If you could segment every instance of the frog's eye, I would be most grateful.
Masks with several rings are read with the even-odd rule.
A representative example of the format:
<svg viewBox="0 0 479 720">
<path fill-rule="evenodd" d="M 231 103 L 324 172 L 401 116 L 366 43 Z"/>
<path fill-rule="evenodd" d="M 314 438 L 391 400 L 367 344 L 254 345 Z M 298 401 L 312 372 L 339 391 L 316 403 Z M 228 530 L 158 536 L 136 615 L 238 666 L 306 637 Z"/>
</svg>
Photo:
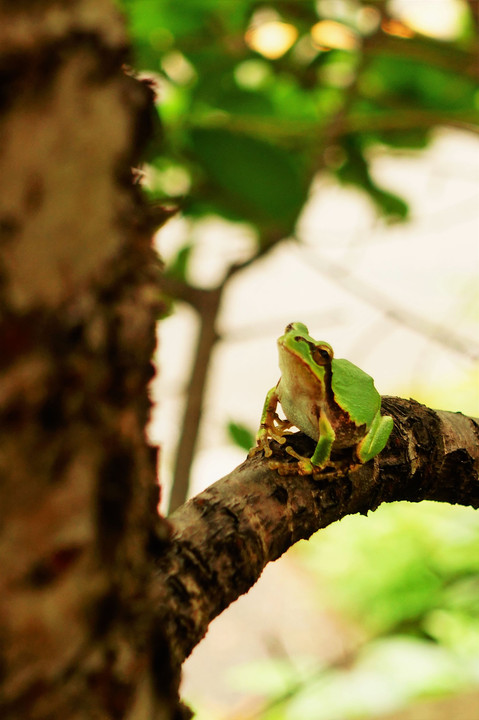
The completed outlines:
<svg viewBox="0 0 479 720">
<path fill-rule="evenodd" d="M 329 346 L 321 345 L 316 345 L 312 351 L 312 355 L 313 359 L 318 365 L 322 366 L 326 365 L 330 363 L 333 357 L 331 348 Z"/>
</svg>

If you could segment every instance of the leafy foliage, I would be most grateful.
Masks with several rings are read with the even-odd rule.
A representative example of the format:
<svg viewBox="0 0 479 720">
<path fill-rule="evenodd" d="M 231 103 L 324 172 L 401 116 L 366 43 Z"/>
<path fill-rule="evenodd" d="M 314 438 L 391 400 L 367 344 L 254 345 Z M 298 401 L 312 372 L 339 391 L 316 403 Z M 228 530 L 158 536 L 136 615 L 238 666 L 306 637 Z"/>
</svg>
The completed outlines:
<svg viewBox="0 0 479 720">
<path fill-rule="evenodd" d="M 477 543 L 479 536 L 479 518 L 473 509 L 447 507 L 432 503 L 423 503 L 419 506 L 400 504 L 384 506 L 369 518 L 350 517 L 324 530 L 307 543 L 301 543 L 294 552 L 317 582 L 321 598 L 327 593 L 332 611 L 356 623 L 363 640 L 358 649 L 336 664 L 321 666 L 307 658 L 265 660 L 237 668 L 232 679 L 235 685 L 265 697 L 265 708 L 254 717 L 263 720 L 334 720 L 339 717 L 360 719 L 395 710 L 418 698 L 442 696 L 476 686 L 479 651 L 478 594 L 479 570 Z"/>
<path fill-rule="evenodd" d="M 236 422 L 230 421 L 227 426 L 228 434 L 235 445 L 247 451 L 255 445 L 255 436 L 247 427 L 242 424 Z"/>
<path fill-rule="evenodd" d="M 449 41 L 429 39 L 390 14 L 384 2 L 289 0 L 267 3 L 256 0 L 196 0 L 185 7 L 173 0 L 123 0 L 135 45 L 135 67 L 153 73 L 159 81 L 159 100 L 166 139 L 161 151 L 152 146 L 148 162 L 164 176 L 168 167 L 183 169 L 188 181 L 179 193 L 167 182 L 153 183 L 155 196 L 162 200 L 175 197 L 185 214 L 195 218 L 210 214 L 249 222 L 258 232 L 260 248 L 290 234 L 305 203 L 312 178 L 319 171 L 334 174 L 341 183 L 354 184 L 368 194 L 380 214 L 392 220 L 405 220 L 408 210 L 406 202 L 375 181 L 370 169 L 371 150 L 380 146 L 417 149 L 427 145 L 431 128 L 441 124 L 477 124 L 478 116 L 472 19 L 465 5 L 462 28 L 455 39 Z M 288 35 L 271 44 L 274 31 Z M 269 46 L 264 30 L 270 33 Z"/>
<path fill-rule="evenodd" d="M 296 218 L 304 202 L 304 192 L 301 188 L 301 178 L 291 155 L 281 148 L 257 138 L 245 135 L 232 133 L 225 129 L 197 129 L 192 132 L 192 143 L 196 154 L 209 181 L 215 187 L 217 207 L 227 213 L 229 209 L 241 216 L 257 222 L 281 223 L 285 227 Z"/>
<path fill-rule="evenodd" d="M 301 552 L 313 569 L 318 568 L 323 579 L 327 576 L 330 586 L 334 588 L 335 601 L 351 616 L 355 618 L 374 636 L 402 632 L 419 637 L 439 640 L 438 625 L 434 619 L 439 610 L 442 618 L 467 614 L 471 620 L 478 615 L 479 603 L 477 588 L 479 581 L 479 559 L 476 552 L 479 529 L 479 519 L 474 511 L 424 503 L 419 506 L 390 505 L 366 520 L 356 517 L 324 531 L 318 542 L 302 548 Z M 479 652 L 479 634 L 477 634 L 477 649 Z M 368 611 L 374 606 L 374 614 Z"/>
</svg>

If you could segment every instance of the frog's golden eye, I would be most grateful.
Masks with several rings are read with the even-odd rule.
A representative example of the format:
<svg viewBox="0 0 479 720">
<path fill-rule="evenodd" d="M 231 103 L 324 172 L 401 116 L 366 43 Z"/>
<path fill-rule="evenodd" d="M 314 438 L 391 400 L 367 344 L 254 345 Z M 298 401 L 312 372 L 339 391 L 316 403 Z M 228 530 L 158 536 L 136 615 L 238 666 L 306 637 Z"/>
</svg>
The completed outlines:
<svg viewBox="0 0 479 720">
<path fill-rule="evenodd" d="M 332 351 L 330 347 L 325 345 L 316 345 L 312 350 L 312 355 L 313 359 L 317 364 L 322 366 L 326 365 L 330 363 L 332 359 Z"/>
</svg>

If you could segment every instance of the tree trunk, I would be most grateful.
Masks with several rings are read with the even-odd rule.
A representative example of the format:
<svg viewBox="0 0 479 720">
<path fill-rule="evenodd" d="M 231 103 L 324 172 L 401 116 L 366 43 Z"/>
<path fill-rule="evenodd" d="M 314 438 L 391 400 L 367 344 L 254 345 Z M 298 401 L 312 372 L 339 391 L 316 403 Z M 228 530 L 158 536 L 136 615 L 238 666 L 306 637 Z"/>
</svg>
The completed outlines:
<svg viewBox="0 0 479 720">
<path fill-rule="evenodd" d="M 151 222 L 131 175 L 145 140 L 149 138 L 153 103 L 150 89 L 123 71 L 129 54 L 122 18 L 109 0 L 46 1 L 42 2 L 0 2 L 0 253 L 0 570 L 0 714 L 2 719 L 175 718 L 177 678 L 170 671 L 162 630 L 151 609 L 150 588 L 154 560 L 169 532 L 157 514 L 156 452 L 146 444 L 144 431 L 150 408 L 146 387 L 151 379 L 156 317 L 159 311 L 158 263 L 151 247 Z"/>
</svg>

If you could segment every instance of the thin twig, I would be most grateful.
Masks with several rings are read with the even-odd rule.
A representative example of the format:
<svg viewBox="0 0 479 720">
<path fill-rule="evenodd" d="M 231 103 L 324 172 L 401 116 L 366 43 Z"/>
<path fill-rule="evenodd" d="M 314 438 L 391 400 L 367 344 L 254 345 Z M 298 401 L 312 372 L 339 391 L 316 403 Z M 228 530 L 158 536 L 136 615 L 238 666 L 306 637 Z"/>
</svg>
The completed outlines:
<svg viewBox="0 0 479 720">
<path fill-rule="evenodd" d="M 186 501 L 188 494 L 190 474 L 198 437 L 208 372 L 212 351 L 217 339 L 215 327 L 224 285 L 217 288 L 203 292 L 203 301 L 200 309 L 200 329 L 193 367 L 187 391 L 187 399 L 182 419 L 180 436 L 178 441 L 174 474 L 170 497 L 169 508 L 170 513 Z"/>
<path fill-rule="evenodd" d="M 429 321 L 397 304 L 386 294 L 372 287 L 351 274 L 343 265 L 318 256 L 316 252 L 311 251 L 305 244 L 299 242 L 301 253 L 307 256 L 308 267 L 313 265 L 318 272 L 332 280 L 359 299 L 373 307 L 384 315 L 455 352 L 474 360 L 479 360 L 479 348 L 474 347 L 473 343 L 455 334 L 450 328 Z"/>
</svg>

